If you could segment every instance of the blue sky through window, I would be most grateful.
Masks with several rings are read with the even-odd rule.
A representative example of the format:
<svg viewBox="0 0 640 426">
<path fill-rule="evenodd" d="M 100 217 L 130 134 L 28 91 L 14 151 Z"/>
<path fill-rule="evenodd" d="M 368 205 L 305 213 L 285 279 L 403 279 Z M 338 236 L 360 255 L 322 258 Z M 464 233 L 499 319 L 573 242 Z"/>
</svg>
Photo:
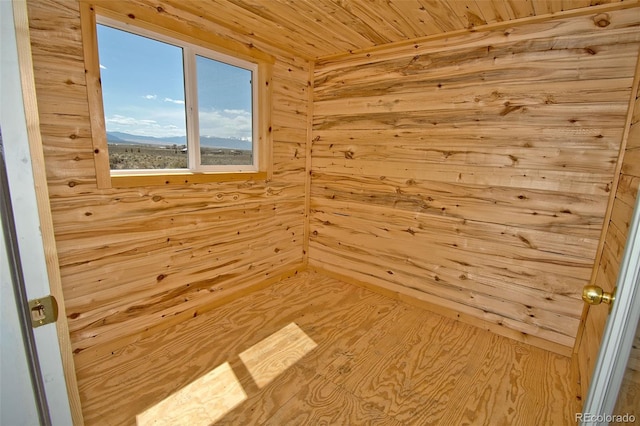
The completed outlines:
<svg viewBox="0 0 640 426">
<path fill-rule="evenodd" d="M 246 140 L 250 140 L 252 134 L 251 97 L 251 71 L 197 55 L 196 61 L 198 96 L 199 126 L 201 136 L 229 137 Z"/>
<path fill-rule="evenodd" d="M 106 127 L 108 132 L 121 132 L 143 136 L 162 137 L 185 136 L 186 131 L 184 82 L 182 48 L 102 25 L 98 25 L 98 41 Z M 251 139 L 251 71 L 196 55 L 198 91 L 198 102 L 201 136 L 211 136 L 247 140 Z"/>
</svg>

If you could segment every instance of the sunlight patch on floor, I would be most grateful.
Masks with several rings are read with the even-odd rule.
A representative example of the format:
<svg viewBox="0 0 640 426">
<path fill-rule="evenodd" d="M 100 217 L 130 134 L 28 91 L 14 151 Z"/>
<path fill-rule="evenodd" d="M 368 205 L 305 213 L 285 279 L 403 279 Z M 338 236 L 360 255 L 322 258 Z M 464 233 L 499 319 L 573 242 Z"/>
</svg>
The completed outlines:
<svg viewBox="0 0 640 426">
<path fill-rule="evenodd" d="M 138 426 L 180 426 L 207 426 L 214 423 L 247 399 L 247 395 L 229 363 L 226 362 L 137 416 L 136 421 Z M 293 322 L 254 345 L 239 355 L 258 387 L 262 388 L 316 347 L 318 345 Z"/>
<path fill-rule="evenodd" d="M 156 426 L 167 425 L 175 426 L 182 425 L 188 426 L 203 425 L 210 425 L 221 418 L 235 407 L 248 398 L 229 363 L 224 363 L 204 376 L 193 382 L 136 417 L 137 425 L 141 426 L 152 425 Z"/>
<path fill-rule="evenodd" d="M 238 355 L 250 373 L 258 387 L 262 388 L 287 369 L 298 361 L 318 345 L 308 336 L 294 323 L 290 324 Z"/>
</svg>

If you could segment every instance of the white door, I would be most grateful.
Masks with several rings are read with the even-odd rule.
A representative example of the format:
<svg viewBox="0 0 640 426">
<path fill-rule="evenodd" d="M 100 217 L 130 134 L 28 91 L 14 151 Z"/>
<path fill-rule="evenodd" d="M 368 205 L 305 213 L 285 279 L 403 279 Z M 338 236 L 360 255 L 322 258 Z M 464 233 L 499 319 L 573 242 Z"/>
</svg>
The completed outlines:
<svg viewBox="0 0 640 426">
<path fill-rule="evenodd" d="M 0 309 L 2 320 L 0 324 L 0 424 L 13 425 L 27 425 L 50 424 L 50 418 L 43 390 L 42 378 L 37 361 L 33 334 L 26 319 L 26 312 L 20 312 L 20 306 L 25 306 L 20 300 L 25 298 L 20 265 L 19 252 L 15 244 L 16 236 L 4 165 L 4 156 L 0 154 L 0 210 L 1 214 L 0 241 Z M 2 140 L 0 134 L 0 147 Z"/>
<path fill-rule="evenodd" d="M 16 250 L 8 249 L 3 238 L 8 236 L 8 231 L 2 231 L 0 258 L 2 295 L 1 376 L 0 425 L 28 425 L 49 424 L 67 426 L 72 424 L 71 414 L 55 324 L 49 324 L 31 330 L 37 359 L 25 352 L 19 327 L 20 321 L 17 306 L 13 301 L 11 263 L 12 252 L 19 250 L 24 281 L 24 299 L 42 298 L 50 293 L 49 284 L 37 205 L 28 139 L 17 51 L 15 26 L 13 9 L 14 1 L 0 0 L 0 110 L 1 147 L 4 153 L 9 191 L 3 190 L 2 197 L 9 195 L 13 209 Z M 31 361 L 36 361 L 41 391 L 33 391 L 27 370 Z M 37 402 L 42 395 L 47 404 L 39 411 L 46 411 L 42 420 L 38 418 Z M 2 214 L 2 224 L 9 222 L 8 215 Z"/>
<path fill-rule="evenodd" d="M 623 258 L 617 281 L 617 288 L 611 313 L 607 321 L 596 364 L 582 414 L 578 419 L 584 425 L 606 425 L 610 423 L 634 423 L 640 419 L 640 405 L 637 401 L 640 395 L 636 394 L 631 403 L 622 400 L 630 396 L 619 392 L 625 376 L 638 375 L 638 366 L 628 365 L 631 352 L 637 353 L 640 349 L 634 345 L 640 320 L 640 192 L 637 199 Z M 617 406 L 618 397 L 622 402 Z M 602 305 L 601 309 L 608 309 Z M 623 392 L 627 389 L 625 384 Z"/>
</svg>

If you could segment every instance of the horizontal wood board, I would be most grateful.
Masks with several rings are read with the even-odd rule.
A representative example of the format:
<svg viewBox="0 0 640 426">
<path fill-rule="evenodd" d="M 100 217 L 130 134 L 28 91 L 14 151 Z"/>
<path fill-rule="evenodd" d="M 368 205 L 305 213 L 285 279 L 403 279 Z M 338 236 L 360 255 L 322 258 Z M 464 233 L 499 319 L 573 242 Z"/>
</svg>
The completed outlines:
<svg viewBox="0 0 640 426">
<path fill-rule="evenodd" d="M 378 50 L 369 58 L 356 54 L 352 59 L 318 61 L 315 65 L 310 236 L 310 265 L 376 285 L 386 290 L 419 298 L 498 326 L 493 328 L 526 341 L 528 335 L 536 336 L 536 344 L 565 353 L 573 348 L 582 312 L 581 289 L 589 282 L 612 186 L 625 126 L 640 41 L 638 8 L 609 12 L 604 23 L 590 15 L 519 26 L 513 32 L 497 31 L 450 38 L 439 46 L 435 43 Z M 624 169 L 634 168 L 633 151 Z"/>
<path fill-rule="evenodd" d="M 252 180 L 97 190 L 84 68 L 78 1 L 34 0 L 28 2 L 33 58 L 44 154 L 67 318 L 76 366 L 81 370 L 88 361 L 102 354 L 111 353 L 141 337 L 193 317 L 252 289 L 280 279 L 302 266 L 304 217 L 307 111 L 309 62 L 268 46 L 256 46 L 274 57 L 272 87 L 273 179 L 258 181 Z M 250 40 L 208 23 L 207 30 L 228 38 L 229 43 L 251 44 Z M 175 31 L 191 17 L 175 18 Z M 149 20 L 160 11 L 154 8 L 147 11 Z M 127 2 L 124 7 L 139 8 L 135 2 Z"/>
</svg>

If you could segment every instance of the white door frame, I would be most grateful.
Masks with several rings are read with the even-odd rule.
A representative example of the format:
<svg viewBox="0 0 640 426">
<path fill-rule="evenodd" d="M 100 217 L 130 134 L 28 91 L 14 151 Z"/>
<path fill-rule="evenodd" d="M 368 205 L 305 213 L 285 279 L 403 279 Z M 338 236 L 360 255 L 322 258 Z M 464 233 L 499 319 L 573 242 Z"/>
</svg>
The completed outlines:
<svg viewBox="0 0 640 426">
<path fill-rule="evenodd" d="M 14 2 L 26 11 L 24 0 L 0 1 L 1 54 L 0 81 L 1 92 L 0 115 L 0 125 L 2 129 L 3 147 L 12 206 L 14 214 L 17 243 L 21 257 L 26 299 L 41 298 L 51 293 L 48 274 L 30 150 L 27 122 L 18 54 L 16 24 L 14 17 Z M 50 417 L 53 425 L 67 426 L 72 424 L 70 405 L 64 373 L 59 342 L 55 323 L 32 329 Z"/>
<path fill-rule="evenodd" d="M 640 190 L 639 190 L 622 261 L 616 285 L 617 289 L 611 313 L 608 317 L 586 400 L 583 408 L 581 420 L 581 425 L 608 425 L 610 421 L 615 420 L 612 415 L 623 415 L 629 413 L 614 413 L 618 395 L 626 367 L 640 317 Z M 608 309 L 604 306 L 596 309 Z"/>
</svg>

